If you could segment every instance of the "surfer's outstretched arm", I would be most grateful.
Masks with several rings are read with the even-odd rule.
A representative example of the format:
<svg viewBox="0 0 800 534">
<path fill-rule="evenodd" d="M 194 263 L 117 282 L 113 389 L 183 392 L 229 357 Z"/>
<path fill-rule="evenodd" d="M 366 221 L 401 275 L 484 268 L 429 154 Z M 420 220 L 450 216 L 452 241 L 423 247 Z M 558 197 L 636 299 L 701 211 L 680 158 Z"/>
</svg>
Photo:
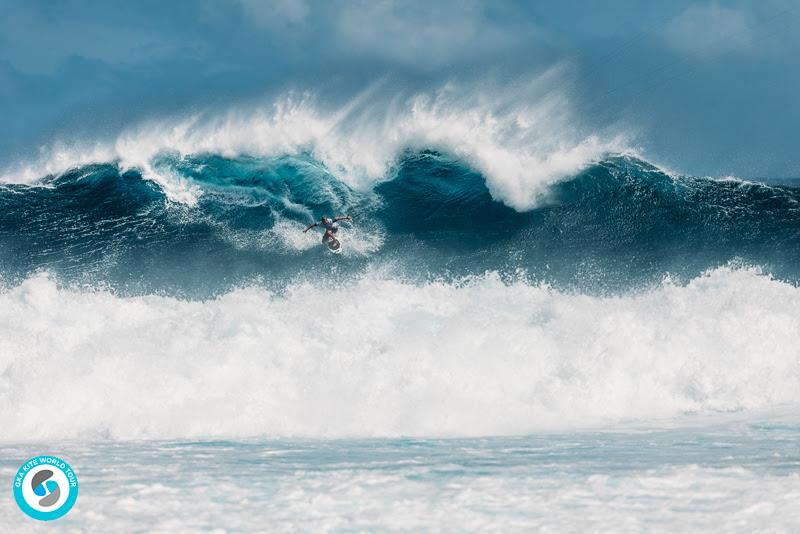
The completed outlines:
<svg viewBox="0 0 800 534">
<path fill-rule="evenodd" d="M 318 225 L 317 223 L 313 223 L 313 224 L 309 226 L 304 230 L 303 229 L 303 233 L 305 233 L 312 228 L 316 227 Z"/>
<path fill-rule="evenodd" d="M 336 222 L 344 220 L 348 220 L 352 222 L 352 217 L 348 215 L 344 216 L 335 217 L 332 221 Z"/>
</svg>

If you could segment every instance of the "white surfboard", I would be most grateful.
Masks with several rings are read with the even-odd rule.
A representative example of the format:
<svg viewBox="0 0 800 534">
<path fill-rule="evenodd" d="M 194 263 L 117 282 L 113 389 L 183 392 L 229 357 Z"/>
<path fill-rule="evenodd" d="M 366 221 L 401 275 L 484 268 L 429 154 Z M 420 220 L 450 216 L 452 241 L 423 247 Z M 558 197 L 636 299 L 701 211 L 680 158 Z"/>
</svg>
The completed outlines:
<svg viewBox="0 0 800 534">
<path fill-rule="evenodd" d="M 331 253 L 338 254 L 342 253 L 342 246 L 340 241 L 334 237 L 331 236 L 326 239 L 325 243 L 328 249 Z"/>
</svg>

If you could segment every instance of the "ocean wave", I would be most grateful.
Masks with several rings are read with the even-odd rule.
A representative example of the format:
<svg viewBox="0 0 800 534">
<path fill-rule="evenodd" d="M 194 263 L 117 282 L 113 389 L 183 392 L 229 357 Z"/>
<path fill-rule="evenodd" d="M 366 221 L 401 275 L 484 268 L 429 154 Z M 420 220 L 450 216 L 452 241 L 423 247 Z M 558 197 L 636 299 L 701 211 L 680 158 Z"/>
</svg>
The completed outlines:
<svg viewBox="0 0 800 534">
<path fill-rule="evenodd" d="M 483 174 L 492 197 L 518 210 L 528 210 L 541 202 L 551 184 L 571 176 L 606 153 L 627 151 L 625 137 L 616 133 L 607 140 L 581 130 L 566 98 L 557 91 L 561 68 L 556 67 L 529 82 L 491 88 L 475 88 L 449 84 L 436 91 L 406 95 L 377 90 L 380 82 L 341 106 L 324 105 L 308 94 L 290 93 L 265 106 L 194 115 L 188 118 L 155 120 L 127 129 L 111 142 L 60 142 L 43 151 L 39 162 L 6 169 L 0 177 L 2 183 L 36 183 L 46 176 L 57 176 L 69 170 L 95 163 L 115 163 L 121 172 L 136 168 L 145 177 L 159 184 L 170 200 L 194 206 L 201 191 L 168 168 L 155 162 L 161 154 L 170 153 L 184 157 L 210 154 L 233 158 L 245 155 L 262 157 L 295 156 L 308 153 L 344 183 L 358 190 L 366 190 L 387 177 L 399 156 L 408 150 L 436 149 L 451 154 Z"/>
<path fill-rule="evenodd" d="M 109 285 L 126 294 L 167 293 L 205 299 L 259 279 L 268 279 L 272 287 L 281 287 L 300 277 L 313 276 L 336 281 L 382 265 L 391 265 L 399 276 L 420 281 L 495 271 L 514 275 L 523 270 L 535 281 L 596 293 L 649 286 L 668 275 L 685 282 L 708 269 L 734 262 L 760 266 L 780 279 L 800 281 L 800 190 L 795 187 L 670 175 L 641 160 L 625 156 L 608 157 L 550 188 L 547 201 L 536 208 L 522 213 L 494 200 L 483 175 L 452 156 L 432 151 L 406 152 L 385 180 L 364 191 L 349 187 L 309 154 L 274 158 L 161 155 L 152 162 L 201 192 L 193 206 L 170 201 L 168 192 L 136 170 L 120 172 L 116 165 L 89 165 L 47 180 L 36 187 L 14 184 L 0 186 L 0 278 L 13 285 L 45 269 L 67 284 Z M 342 223 L 343 254 L 334 262 L 324 253 L 317 230 L 303 234 L 303 229 L 321 215 L 353 214 L 355 223 Z"/>
<path fill-rule="evenodd" d="M 800 338 L 800 289 L 750 269 L 719 268 L 680 286 L 668 281 L 649 291 L 618 297 L 594 297 L 521 282 L 504 282 L 495 273 L 456 282 L 405 283 L 374 273 L 340 285 L 300 283 L 279 294 L 257 287 L 242 288 L 208 301 L 189 301 L 160 296 L 120 297 L 106 291 L 63 289 L 48 275 L 35 276 L 0 293 L 0 423 L 8 440 L 280 436 L 336 437 L 349 436 L 445 436 L 522 434 L 546 429 L 603 424 L 613 421 L 672 416 L 688 412 L 746 410 L 800 402 Z"/>
</svg>

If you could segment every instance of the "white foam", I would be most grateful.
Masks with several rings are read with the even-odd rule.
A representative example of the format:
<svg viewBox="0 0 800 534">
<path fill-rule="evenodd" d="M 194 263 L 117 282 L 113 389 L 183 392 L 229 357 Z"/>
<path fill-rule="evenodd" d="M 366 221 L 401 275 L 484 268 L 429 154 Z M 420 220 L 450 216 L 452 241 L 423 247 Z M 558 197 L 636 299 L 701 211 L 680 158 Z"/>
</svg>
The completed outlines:
<svg viewBox="0 0 800 534">
<path fill-rule="evenodd" d="M 669 283 L 640 295 L 606 298 L 564 293 L 519 282 L 507 286 L 492 274 L 464 284 L 432 283 L 418 286 L 371 275 L 337 287 L 291 286 L 284 297 L 251 286 L 203 303 L 156 296 L 121 298 L 108 293 L 60 289 L 48 276 L 37 276 L 0 294 L 0 426 L 5 440 L 111 437 L 130 438 L 281 436 L 442 436 L 512 434 L 625 419 L 669 417 L 689 411 L 731 411 L 800 402 L 800 289 L 747 269 L 717 269 L 683 287 Z"/>
<path fill-rule="evenodd" d="M 43 151 L 40 163 L 4 170 L 0 182 L 29 182 L 91 162 L 118 162 L 122 168 L 141 168 L 147 176 L 162 185 L 170 199 L 192 204 L 200 191 L 152 166 L 155 155 L 168 150 L 182 155 L 210 153 L 231 157 L 243 154 L 269 156 L 310 152 L 338 177 L 355 188 L 366 189 L 385 177 L 401 152 L 407 149 L 437 149 L 450 153 L 485 174 L 493 197 L 521 211 L 535 206 L 553 182 L 568 177 L 609 151 L 625 151 L 625 141 L 621 136 L 607 141 L 581 131 L 566 99 L 557 89 L 563 74 L 560 66 L 529 82 L 501 87 L 468 87 L 449 84 L 436 91 L 409 95 L 393 94 L 379 82 L 341 107 L 326 106 L 307 94 L 290 93 L 263 107 L 231 109 L 224 113 L 196 115 L 189 118 L 152 121 L 126 130 L 112 144 L 58 144 L 51 150 Z"/>
<path fill-rule="evenodd" d="M 294 221 L 277 216 L 274 225 L 267 230 L 256 230 L 232 229 L 224 222 L 217 221 L 212 218 L 206 218 L 205 222 L 216 226 L 218 230 L 218 235 L 227 240 L 236 248 L 242 250 L 262 250 L 275 249 L 290 253 L 301 252 L 322 246 L 322 231 L 313 229 L 303 233 L 306 226 Z M 341 225 L 337 236 L 345 242 L 342 256 L 367 256 L 379 250 L 385 241 L 385 231 L 380 228 L 366 228 L 355 226 L 350 226 L 346 228 Z"/>
</svg>

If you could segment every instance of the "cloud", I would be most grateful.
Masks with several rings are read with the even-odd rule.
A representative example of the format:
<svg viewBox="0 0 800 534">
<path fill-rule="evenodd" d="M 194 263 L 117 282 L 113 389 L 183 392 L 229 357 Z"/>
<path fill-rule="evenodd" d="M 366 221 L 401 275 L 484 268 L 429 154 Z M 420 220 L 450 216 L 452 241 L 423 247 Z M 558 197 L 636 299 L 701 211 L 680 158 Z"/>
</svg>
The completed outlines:
<svg viewBox="0 0 800 534">
<path fill-rule="evenodd" d="M 729 53 L 751 53 L 754 49 L 755 37 L 750 16 L 741 9 L 724 7 L 715 2 L 704 5 L 692 5 L 667 24 L 664 37 L 672 48 L 682 53 L 687 53 L 701 58 L 708 59 Z"/>
<path fill-rule="evenodd" d="M 121 16 L 113 16 L 106 12 L 90 13 L 90 8 L 85 6 L 77 7 L 69 3 L 58 4 L 50 12 L 35 3 L 28 4 L 20 3 L 0 18 L 0 60 L 7 60 L 17 69 L 28 73 L 45 74 L 55 74 L 64 61 L 72 57 L 80 57 L 113 65 L 141 65 L 177 57 L 203 57 L 206 52 L 201 40 L 180 38 L 165 30 L 136 25 Z"/>
<path fill-rule="evenodd" d="M 268 28 L 282 25 L 287 22 L 297 24 L 302 23 L 308 15 L 310 10 L 308 5 L 305 0 L 238 0 L 247 15 L 257 24 Z"/>
<path fill-rule="evenodd" d="M 504 25 L 499 25 L 489 17 L 487 3 L 467 0 L 458 3 L 409 1 L 377 0 L 373 1 L 355 1 L 342 4 L 336 19 L 335 30 L 339 46 L 368 56 L 384 58 L 410 64 L 436 66 L 470 57 L 492 54 L 519 44 L 535 36 L 537 31 L 533 23 L 517 24 L 513 18 L 506 20 Z"/>
</svg>

